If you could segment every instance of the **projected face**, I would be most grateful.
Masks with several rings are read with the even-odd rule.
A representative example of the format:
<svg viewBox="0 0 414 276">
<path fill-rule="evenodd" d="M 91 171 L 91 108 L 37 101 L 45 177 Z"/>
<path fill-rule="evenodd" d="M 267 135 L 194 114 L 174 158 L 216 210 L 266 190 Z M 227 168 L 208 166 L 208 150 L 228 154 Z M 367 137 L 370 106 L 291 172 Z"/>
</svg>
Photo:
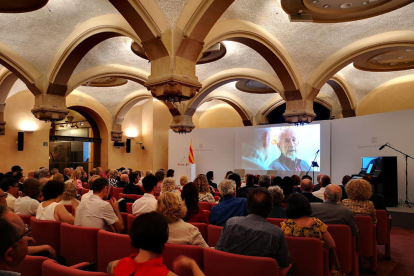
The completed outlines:
<svg viewBox="0 0 414 276">
<path fill-rule="evenodd" d="M 281 133 L 279 141 L 278 146 L 281 152 L 285 157 L 290 159 L 294 161 L 296 159 L 299 142 L 297 139 L 294 131 L 290 129 L 286 129 Z"/>
</svg>

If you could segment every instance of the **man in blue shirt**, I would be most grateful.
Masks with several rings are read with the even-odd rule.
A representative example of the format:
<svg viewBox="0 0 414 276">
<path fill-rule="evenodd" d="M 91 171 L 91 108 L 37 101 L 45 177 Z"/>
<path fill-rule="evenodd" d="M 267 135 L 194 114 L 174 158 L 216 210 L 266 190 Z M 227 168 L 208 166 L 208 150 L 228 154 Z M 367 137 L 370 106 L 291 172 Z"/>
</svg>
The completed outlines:
<svg viewBox="0 0 414 276">
<path fill-rule="evenodd" d="M 227 220 L 235 216 L 247 216 L 247 206 L 245 198 L 235 198 L 236 190 L 236 183 L 232 180 L 226 180 L 222 181 L 219 185 L 219 191 L 223 199 L 218 205 L 214 206 L 211 210 L 210 220 L 210 224 L 219 226 L 223 226 L 226 224 Z"/>
</svg>

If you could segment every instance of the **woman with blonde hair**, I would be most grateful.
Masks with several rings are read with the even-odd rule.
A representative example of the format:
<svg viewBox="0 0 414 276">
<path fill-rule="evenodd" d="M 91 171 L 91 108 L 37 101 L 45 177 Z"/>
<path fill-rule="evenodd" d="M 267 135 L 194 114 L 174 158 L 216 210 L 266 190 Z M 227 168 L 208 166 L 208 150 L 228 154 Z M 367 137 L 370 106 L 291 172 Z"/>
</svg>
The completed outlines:
<svg viewBox="0 0 414 276">
<path fill-rule="evenodd" d="M 70 179 L 73 180 L 76 185 L 77 188 L 83 188 L 81 180 L 82 176 L 82 172 L 81 170 L 77 168 L 77 169 L 72 172 Z"/>
<path fill-rule="evenodd" d="M 371 216 L 373 223 L 377 223 L 376 212 L 373 202 L 369 201 L 372 194 L 372 189 L 371 185 L 368 181 L 361 179 L 353 179 L 348 182 L 345 189 L 349 199 L 345 199 L 342 201 L 342 205 L 350 209 L 354 212 L 354 215 L 362 215 Z"/>
<path fill-rule="evenodd" d="M 199 202 L 206 202 L 215 203 L 215 200 L 213 196 L 210 192 L 210 187 L 207 179 L 205 175 L 201 174 L 200 174 L 194 179 L 193 183 L 197 185 L 199 189 Z"/>
<path fill-rule="evenodd" d="M 161 194 L 158 200 L 157 205 L 156 212 L 161 214 L 167 219 L 169 230 L 169 237 L 167 243 L 173 244 L 194 245 L 203 247 L 208 247 L 197 227 L 183 221 L 183 219 L 186 215 L 187 211 L 185 204 L 177 194 L 169 192 L 164 192 L 166 193 Z"/>
<path fill-rule="evenodd" d="M 175 182 L 174 178 L 170 177 L 164 179 L 162 184 L 161 187 L 161 194 L 164 193 L 169 192 L 176 193 L 179 197 L 181 194 L 180 192 L 177 188 L 176 190 Z"/>
<path fill-rule="evenodd" d="M 109 169 L 108 176 L 108 180 L 111 186 L 114 187 L 118 187 L 118 181 L 117 179 L 118 175 L 118 171 L 114 169 L 110 170 Z"/>
<path fill-rule="evenodd" d="M 65 182 L 64 183 L 64 191 L 62 200 L 59 203 L 66 205 L 72 205 L 72 201 L 73 199 L 79 202 L 75 197 L 76 197 L 77 193 L 77 189 L 75 185 L 73 180 L 69 180 Z"/>
<path fill-rule="evenodd" d="M 182 188 L 187 184 L 189 183 L 187 175 L 182 175 L 180 178 L 180 184 Z"/>
</svg>

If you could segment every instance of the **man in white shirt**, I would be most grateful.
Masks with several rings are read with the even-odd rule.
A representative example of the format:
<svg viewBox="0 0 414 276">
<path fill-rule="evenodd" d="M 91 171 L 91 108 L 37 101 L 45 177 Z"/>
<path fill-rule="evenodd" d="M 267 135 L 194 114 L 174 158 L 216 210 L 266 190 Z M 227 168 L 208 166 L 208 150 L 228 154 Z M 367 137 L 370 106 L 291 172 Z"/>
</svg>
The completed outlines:
<svg viewBox="0 0 414 276">
<path fill-rule="evenodd" d="M 320 182 L 321 188 L 317 191 L 312 193 L 314 196 L 319 198 L 323 200 L 324 200 L 324 195 L 326 187 L 327 186 L 330 184 L 331 184 L 331 180 L 329 176 L 325 175 L 324 174 L 321 178 Z"/>
<path fill-rule="evenodd" d="M 158 182 L 156 177 L 152 174 L 147 176 L 143 179 L 143 185 L 145 192 L 145 194 L 140 198 L 135 201 L 132 207 L 132 210 L 133 214 L 137 216 L 141 214 L 150 212 L 155 211 L 155 210 L 157 206 L 157 200 L 154 195 L 156 191 Z"/>
<path fill-rule="evenodd" d="M 19 196 L 19 188 L 18 181 L 14 178 L 10 177 L 12 178 L 6 178 L 2 180 L 0 185 L 2 190 L 6 193 L 8 193 L 8 195 L 6 199 L 8 208 L 14 212 L 14 205 L 16 200 Z"/>
<path fill-rule="evenodd" d="M 82 195 L 81 202 L 86 201 L 86 199 L 87 199 L 92 195 L 93 195 L 92 183 L 97 179 L 101 177 L 97 175 L 95 175 L 91 177 L 88 182 L 90 187 L 90 189 L 87 194 Z"/>
<path fill-rule="evenodd" d="M 118 232 L 123 230 L 124 226 L 122 218 L 117 202 L 114 197 L 108 202 L 104 201 L 108 198 L 109 190 L 109 181 L 105 178 L 100 177 L 93 181 L 92 188 L 93 194 L 87 199 L 80 203 L 77 209 L 75 219 L 75 225 L 79 226 L 99 228 L 106 231 L 106 226 L 111 226 Z"/>
<path fill-rule="evenodd" d="M 33 178 L 27 178 L 23 183 L 23 196 L 16 199 L 14 209 L 15 214 L 22 215 L 30 215 L 35 216 L 40 203 L 37 199 L 40 194 L 40 185 L 39 181 Z"/>
</svg>

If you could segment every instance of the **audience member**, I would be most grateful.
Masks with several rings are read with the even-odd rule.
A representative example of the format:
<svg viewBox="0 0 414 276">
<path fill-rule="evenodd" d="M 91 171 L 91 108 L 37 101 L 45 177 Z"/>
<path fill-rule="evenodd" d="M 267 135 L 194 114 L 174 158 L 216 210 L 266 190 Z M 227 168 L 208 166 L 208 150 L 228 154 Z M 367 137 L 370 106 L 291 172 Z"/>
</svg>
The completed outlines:
<svg viewBox="0 0 414 276">
<path fill-rule="evenodd" d="M 329 176 L 327 175 L 322 175 L 322 177 L 320 179 L 320 189 L 317 191 L 313 192 L 313 195 L 321 199 L 322 201 L 324 198 L 324 192 L 326 188 L 327 185 L 331 184 L 331 180 Z"/>
<path fill-rule="evenodd" d="M 254 186 L 256 187 L 260 186 L 258 184 L 260 176 L 261 175 L 254 175 Z"/>
<path fill-rule="evenodd" d="M 55 174 L 59 173 L 59 169 L 55 168 L 52 168 L 50 171 L 50 176 L 52 181 L 54 179 L 52 178 L 56 175 Z"/>
<path fill-rule="evenodd" d="M 82 170 L 82 175 L 81 182 L 83 183 L 87 183 L 88 181 L 88 176 L 87 172 L 83 171 Z"/>
<path fill-rule="evenodd" d="M 239 175 L 240 174 L 234 173 L 228 176 L 229 181 L 230 180 L 233 180 L 236 184 L 236 197 L 247 198 L 247 193 L 243 190 L 241 188 L 241 179 Z"/>
<path fill-rule="evenodd" d="M 7 199 L 6 201 L 8 194 L 4 192 L 3 192 L 2 188 L 1 190 L 0 188 L 0 205 L 3 206 L 7 207 Z"/>
<path fill-rule="evenodd" d="M 213 182 L 214 178 L 214 174 L 213 171 L 208 171 L 206 175 L 209 185 L 215 189 L 217 189 L 217 184 Z"/>
<path fill-rule="evenodd" d="M 251 174 L 246 174 L 245 177 L 245 186 L 241 188 L 241 192 L 242 190 L 246 195 L 248 194 L 250 190 L 254 189 L 254 176 Z"/>
<path fill-rule="evenodd" d="M 180 183 L 182 189 L 186 184 L 187 184 L 189 183 L 187 175 L 182 175 L 180 178 Z"/>
<path fill-rule="evenodd" d="M 169 178 L 173 178 L 174 176 L 175 171 L 172 169 L 168 169 L 167 172 L 166 177 Z"/>
<path fill-rule="evenodd" d="M 358 235 L 358 229 L 357 225 L 356 220 L 353 213 L 350 209 L 340 205 L 340 200 L 342 196 L 342 190 L 340 186 L 333 184 L 331 184 L 326 187 L 324 195 L 324 200 L 323 204 L 313 203 L 311 204 L 312 212 L 312 216 L 320 219 L 323 223 L 328 224 L 339 224 L 348 225 L 351 229 L 352 235 L 354 236 Z"/>
<path fill-rule="evenodd" d="M 170 177 L 166 177 L 168 178 L 165 178 L 162 184 L 161 189 L 161 194 L 166 192 L 170 192 L 175 193 L 179 196 L 181 195 L 180 191 L 177 189 L 176 188 L 175 182 L 174 178 Z"/>
<path fill-rule="evenodd" d="M 50 181 L 50 173 L 48 169 L 43 167 L 39 169 L 39 172 L 38 179 L 44 178 L 48 178 Z"/>
<path fill-rule="evenodd" d="M 87 193 L 82 195 L 81 199 L 81 203 L 82 202 L 86 200 L 92 195 L 93 195 L 93 183 L 96 179 L 101 178 L 97 175 L 93 175 L 89 180 L 88 182 L 90 189 Z"/>
<path fill-rule="evenodd" d="M 352 179 L 351 176 L 347 175 L 345 175 L 342 180 L 342 187 L 341 185 L 342 192 L 342 196 L 341 201 L 348 198 L 348 196 L 345 189 L 348 182 Z"/>
<path fill-rule="evenodd" d="M 134 202 L 132 208 L 132 213 L 137 216 L 141 214 L 150 212 L 155 211 L 155 210 L 157 206 L 157 200 L 154 195 L 155 195 L 156 188 L 157 184 L 157 178 L 153 175 L 152 174 L 147 176 L 143 179 L 143 185 L 145 192 L 145 194 Z"/>
<path fill-rule="evenodd" d="M 215 249 L 235 254 L 251 256 L 267 257 L 275 259 L 280 267 L 288 267 L 290 263 L 290 254 L 285 236 L 280 228 L 266 221 L 266 218 L 272 210 L 272 199 L 268 190 L 261 187 L 253 190 L 248 195 L 247 201 L 248 217 L 234 217 L 228 220 L 223 229 L 220 238 L 216 245 Z"/>
<path fill-rule="evenodd" d="M 283 180 L 280 176 L 275 176 L 275 177 L 272 181 L 271 186 L 279 186 L 281 189 Z"/>
<path fill-rule="evenodd" d="M 197 185 L 199 188 L 199 201 L 202 202 L 206 202 L 215 203 L 215 201 L 214 197 L 210 192 L 210 190 L 208 182 L 206 176 L 202 174 L 200 174 L 194 179 L 193 183 Z"/>
<path fill-rule="evenodd" d="M 314 186 L 311 180 L 307 179 L 305 179 L 301 181 L 300 188 L 302 192 L 303 195 L 307 198 L 310 203 L 322 203 L 323 201 L 323 200 L 317 197 L 312 194 L 314 187 Z"/>
<path fill-rule="evenodd" d="M 70 174 L 70 169 L 68 168 L 64 168 L 63 172 L 64 180 L 65 182 L 70 179 L 71 173 Z"/>
<path fill-rule="evenodd" d="M 94 193 L 86 200 L 81 202 L 76 212 L 75 225 L 89 227 L 99 228 L 105 230 L 107 226 L 113 227 L 117 231 L 123 231 L 124 226 L 121 214 L 119 210 L 118 204 L 115 198 L 111 198 L 109 202 L 104 201 L 108 198 L 110 185 L 107 179 L 100 177 L 93 181 L 92 189 Z"/>
<path fill-rule="evenodd" d="M 63 183 L 64 181 L 64 177 L 63 175 L 59 173 L 55 173 L 51 180 L 53 180 L 58 181 Z"/>
<path fill-rule="evenodd" d="M 118 179 L 117 181 L 118 171 L 116 170 L 109 170 L 108 175 L 108 180 L 111 186 L 114 187 L 118 187 Z"/>
<path fill-rule="evenodd" d="M 62 200 L 59 203 L 66 205 L 72 205 L 73 201 L 74 200 L 78 202 L 78 203 L 80 202 L 76 199 L 77 193 L 77 189 L 73 181 L 74 180 L 69 180 L 64 183 L 65 187 Z"/>
<path fill-rule="evenodd" d="M 272 199 L 272 206 L 273 206 L 272 210 L 269 215 L 269 218 L 286 218 L 286 213 L 285 209 L 281 204 L 284 198 L 283 191 L 279 186 L 275 186 L 273 187 L 269 187 L 268 189 L 271 195 Z"/>
<path fill-rule="evenodd" d="M 41 188 L 49 181 L 50 181 L 50 179 L 46 177 L 43 177 L 39 179 L 39 181 Z"/>
<path fill-rule="evenodd" d="M 169 236 L 168 243 L 174 244 L 195 245 L 203 247 L 208 247 L 197 227 L 183 221 L 182 218 L 184 218 L 187 212 L 187 209 L 184 203 L 179 196 L 173 193 L 167 192 L 160 195 L 157 204 L 156 212 L 157 212 L 165 216 L 167 220 L 169 228 Z"/>
<path fill-rule="evenodd" d="M 76 185 L 77 188 L 83 188 L 81 180 L 82 176 L 82 171 L 81 171 L 77 169 L 73 171 L 71 175 L 70 179 L 72 179 Z"/>
<path fill-rule="evenodd" d="M 223 200 L 217 205 L 212 207 L 211 211 L 210 222 L 211 224 L 219 226 L 224 226 L 229 218 L 237 216 L 247 216 L 246 198 L 235 198 L 236 190 L 236 183 L 232 180 L 224 180 L 220 183 L 218 188 Z"/>
<path fill-rule="evenodd" d="M 124 188 L 129 182 L 129 176 L 126 174 L 122 174 L 118 177 L 120 178 L 117 184 L 117 187 L 122 188 Z"/>
<path fill-rule="evenodd" d="M 14 176 L 16 172 L 20 172 L 23 173 L 23 169 L 18 165 L 16 165 L 11 168 L 11 172 L 12 172 Z"/>
<path fill-rule="evenodd" d="M 271 181 L 270 177 L 267 175 L 264 175 L 260 176 L 258 183 L 259 186 L 267 189 L 268 188 L 269 188 Z"/>
<path fill-rule="evenodd" d="M 302 180 L 307 179 L 311 180 L 312 182 L 312 177 L 309 175 L 306 174 L 302 176 Z"/>
<path fill-rule="evenodd" d="M 376 210 L 383 210 L 387 211 L 385 204 L 384 198 L 380 195 L 377 194 L 373 192 L 369 200 L 372 201 Z M 373 191 L 374 191 L 374 185 L 373 187 L 374 182 L 374 178 L 370 174 L 366 174 L 363 178 L 365 180 L 370 183 Z"/>
<path fill-rule="evenodd" d="M 34 178 L 34 172 L 36 171 L 32 170 L 29 170 L 27 176 L 27 178 Z"/>
<path fill-rule="evenodd" d="M 155 173 L 155 177 L 156 177 L 158 181 L 157 186 L 157 192 L 160 193 L 161 191 L 161 186 L 165 177 L 165 172 L 162 170 L 160 170 Z"/>
<path fill-rule="evenodd" d="M 14 212 L 19 215 L 28 215 L 35 216 L 38 208 L 39 204 L 38 198 L 40 194 L 40 185 L 37 179 L 31 178 L 27 178 L 23 183 L 23 192 L 22 196 L 16 199 L 14 207 Z"/>
<path fill-rule="evenodd" d="M 229 175 L 233 174 L 233 171 L 227 171 L 225 177 L 225 179 L 227 179 Z"/>
<path fill-rule="evenodd" d="M 60 221 L 65 222 L 69 224 L 74 224 L 74 217 L 66 209 L 63 204 L 58 203 L 63 199 L 64 183 L 56 181 L 50 180 L 43 186 L 42 191 L 44 197 L 44 201 L 39 204 L 36 214 L 36 219 L 41 220 Z M 73 200 L 72 205 L 76 212 L 78 205 L 77 201 Z"/>
<path fill-rule="evenodd" d="M 182 219 L 186 222 L 199 222 L 209 224 L 209 223 L 208 219 L 203 210 L 203 209 L 198 206 L 199 200 L 199 194 L 198 187 L 196 184 L 192 183 L 187 183 L 189 184 L 185 185 L 182 191 L 181 196 L 182 200 L 184 201 L 187 208 L 187 212 L 184 218 Z"/>
<path fill-rule="evenodd" d="M 305 237 L 310 237 L 317 238 L 322 240 L 325 247 L 329 249 L 335 248 L 335 243 L 333 239 L 327 230 L 328 226 L 323 223 L 322 221 L 315 217 L 310 217 L 312 213 L 312 209 L 310 204 L 308 200 L 301 194 L 297 193 L 289 196 L 286 209 L 287 220 L 281 223 L 281 228 L 286 236 Z"/>
<path fill-rule="evenodd" d="M 321 187 L 321 179 L 323 175 L 324 174 L 321 174 L 317 175 L 317 180 L 318 184 L 315 185 L 314 190 L 314 191 L 318 191 Z"/>
<path fill-rule="evenodd" d="M 23 172 L 18 171 L 16 172 L 14 172 L 12 178 L 16 179 L 18 182 L 19 187 L 19 191 L 22 191 L 23 187 L 23 182 L 25 178 L 24 177 L 22 173 Z"/>
<path fill-rule="evenodd" d="M 376 211 L 373 203 L 369 199 L 372 194 L 372 189 L 371 184 L 367 181 L 363 179 L 354 179 L 350 180 L 346 186 L 346 191 L 348 195 L 348 199 L 342 200 L 342 205 L 350 209 L 354 212 L 354 215 L 364 215 L 372 217 L 373 223 L 377 223 L 376 215 Z"/>
<path fill-rule="evenodd" d="M 292 175 L 291 177 L 293 181 L 293 184 L 295 188 L 299 188 L 301 182 L 301 178 L 297 175 Z"/>
<path fill-rule="evenodd" d="M 294 193 L 294 188 L 293 181 L 290 177 L 286 176 L 282 179 L 282 185 L 281 187 L 283 191 L 284 195 L 285 199 L 284 197 L 283 203 L 285 203 L 287 202 L 287 198 L 291 195 L 290 194 Z"/>
<path fill-rule="evenodd" d="M 131 239 L 131 243 L 134 248 L 139 249 L 139 253 L 123 259 L 109 263 L 107 270 L 108 274 L 117 276 L 132 275 L 143 275 L 166 276 L 176 276 L 176 274 L 168 270 L 163 263 L 163 258 L 158 256 L 162 254 L 169 237 L 168 224 L 165 217 L 155 212 L 151 212 L 140 216 L 135 219 L 131 227 L 129 235 Z M 192 270 L 192 275 L 196 276 L 200 276 L 204 275 L 194 260 L 187 257 L 180 256 L 174 261 L 173 266 L 175 271 L 182 271 L 186 269 Z"/>
<path fill-rule="evenodd" d="M 8 194 L 7 198 L 6 199 L 8 208 L 14 212 L 14 205 L 16 200 L 19 196 L 19 188 L 18 181 L 14 178 L 10 177 L 12 178 L 4 178 L 0 183 L 1 188 L 4 192 Z"/>
<path fill-rule="evenodd" d="M 141 176 L 140 172 L 134 172 L 129 175 L 129 183 L 124 186 L 123 193 L 126 194 L 130 194 L 143 195 L 144 193 L 141 188 L 137 185 L 141 177 Z M 124 174 L 120 176 L 122 181 L 123 179 Z"/>
</svg>

